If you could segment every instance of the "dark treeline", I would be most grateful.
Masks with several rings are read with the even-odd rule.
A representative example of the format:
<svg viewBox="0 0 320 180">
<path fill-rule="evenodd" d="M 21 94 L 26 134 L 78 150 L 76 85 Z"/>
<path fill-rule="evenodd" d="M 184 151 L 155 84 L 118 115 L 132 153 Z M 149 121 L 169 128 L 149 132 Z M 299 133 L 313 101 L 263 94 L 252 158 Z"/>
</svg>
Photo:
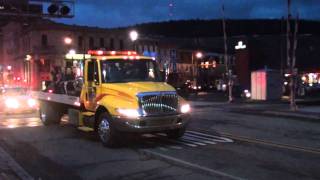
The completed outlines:
<svg viewBox="0 0 320 180">
<path fill-rule="evenodd" d="M 222 29 L 221 20 L 181 20 L 179 21 L 172 21 L 141 24 L 134 26 L 139 32 L 143 34 L 154 35 L 160 35 L 168 37 L 215 37 L 222 36 Z M 275 20 L 258 19 L 254 20 L 227 20 L 227 32 L 229 36 L 246 35 L 252 35 L 275 34 L 286 33 L 286 19 Z M 299 33 L 304 34 L 320 35 L 320 21 L 315 21 L 299 20 L 300 27 L 299 28 Z"/>
</svg>

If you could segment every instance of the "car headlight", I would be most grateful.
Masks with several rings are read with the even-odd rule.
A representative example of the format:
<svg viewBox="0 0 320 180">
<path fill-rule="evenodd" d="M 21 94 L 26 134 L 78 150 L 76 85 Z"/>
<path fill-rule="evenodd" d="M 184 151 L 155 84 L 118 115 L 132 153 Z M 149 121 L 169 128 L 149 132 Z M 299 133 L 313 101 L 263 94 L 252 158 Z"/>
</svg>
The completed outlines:
<svg viewBox="0 0 320 180">
<path fill-rule="evenodd" d="M 28 102 L 27 102 L 30 107 L 32 107 L 36 106 L 37 103 L 35 99 L 30 98 L 29 100 L 28 98 Z"/>
<path fill-rule="evenodd" d="M 136 118 L 140 116 L 140 114 L 138 110 L 134 109 L 123 109 L 119 108 L 118 110 L 117 108 L 117 112 L 121 115 L 131 118 Z"/>
<path fill-rule="evenodd" d="M 181 113 L 188 113 L 191 109 L 190 105 L 189 104 L 185 104 L 181 106 L 180 109 Z"/>
<path fill-rule="evenodd" d="M 15 109 L 19 108 L 19 106 L 20 106 L 18 101 L 16 99 L 10 98 L 8 99 L 6 99 L 5 103 L 6 107 L 10 108 L 14 108 Z"/>
</svg>

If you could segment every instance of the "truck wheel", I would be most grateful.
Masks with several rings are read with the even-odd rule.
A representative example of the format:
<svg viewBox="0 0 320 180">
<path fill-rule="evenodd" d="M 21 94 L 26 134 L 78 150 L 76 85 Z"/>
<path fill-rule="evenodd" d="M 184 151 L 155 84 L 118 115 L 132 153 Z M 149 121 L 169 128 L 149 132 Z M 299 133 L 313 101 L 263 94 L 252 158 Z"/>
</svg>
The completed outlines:
<svg viewBox="0 0 320 180">
<path fill-rule="evenodd" d="M 54 105 L 47 103 L 42 103 L 40 107 L 39 113 L 40 117 L 40 119 L 44 125 L 59 124 L 61 120 L 61 118 L 63 114 L 59 109 L 59 108 L 54 106 Z"/>
<path fill-rule="evenodd" d="M 111 122 L 111 118 L 109 114 L 107 112 L 103 112 L 99 117 L 96 129 L 97 130 L 97 134 L 100 140 L 104 146 L 109 147 L 115 147 L 117 144 L 118 137 L 118 133 L 117 131 L 110 122 Z"/>
<path fill-rule="evenodd" d="M 168 138 L 173 139 L 177 139 L 183 136 L 186 130 L 186 128 L 184 127 L 181 128 L 167 131 L 166 133 Z"/>
</svg>

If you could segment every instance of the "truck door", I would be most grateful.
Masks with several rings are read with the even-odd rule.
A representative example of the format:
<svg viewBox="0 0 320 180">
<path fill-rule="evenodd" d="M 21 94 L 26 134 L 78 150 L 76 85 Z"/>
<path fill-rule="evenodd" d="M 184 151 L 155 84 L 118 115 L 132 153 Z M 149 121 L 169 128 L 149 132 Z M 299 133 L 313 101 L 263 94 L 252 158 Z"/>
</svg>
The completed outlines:
<svg viewBox="0 0 320 180">
<path fill-rule="evenodd" d="M 99 86 L 100 82 L 98 66 L 98 64 L 96 60 L 92 59 L 93 60 L 86 61 L 86 66 L 87 68 L 85 76 L 85 86 L 86 90 L 85 97 L 85 107 L 87 110 L 94 111 L 96 106 L 96 101 L 95 101 L 97 94 L 97 87 Z"/>
</svg>

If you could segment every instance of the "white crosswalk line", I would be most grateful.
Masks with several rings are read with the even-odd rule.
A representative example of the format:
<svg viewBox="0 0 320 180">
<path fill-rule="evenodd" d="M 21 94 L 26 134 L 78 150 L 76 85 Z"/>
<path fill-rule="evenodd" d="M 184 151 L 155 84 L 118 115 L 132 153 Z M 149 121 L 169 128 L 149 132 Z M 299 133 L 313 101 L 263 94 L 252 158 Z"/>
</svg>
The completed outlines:
<svg viewBox="0 0 320 180">
<path fill-rule="evenodd" d="M 219 136 L 216 136 L 202 133 L 194 131 L 187 131 L 187 133 L 196 134 L 196 135 L 200 135 L 213 138 L 212 140 L 216 142 L 222 142 L 226 143 L 229 142 L 233 142 L 233 140 L 231 139 Z"/>
<path fill-rule="evenodd" d="M 209 141 L 215 143 L 216 144 L 215 140 L 214 142 L 215 139 L 206 137 L 193 134 L 189 133 L 185 133 L 185 136 L 193 137 L 196 138 Z"/>
<path fill-rule="evenodd" d="M 175 141 L 185 141 L 189 143 L 191 143 L 202 146 L 205 146 L 206 144 L 200 142 L 196 142 L 188 139 L 184 137 L 181 138 Z"/>
<path fill-rule="evenodd" d="M 193 143 L 182 141 L 177 141 L 168 139 L 168 141 L 175 143 L 181 144 L 191 147 L 196 147 L 199 146 Z"/>
<path fill-rule="evenodd" d="M 169 148 L 176 149 L 184 149 L 180 146 L 176 146 L 170 145 L 172 146 L 168 146 Z"/>
<path fill-rule="evenodd" d="M 203 143 L 212 144 L 213 145 L 217 143 L 214 142 L 209 140 L 205 140 L 198 137 L 188 136 L 188 134 L 185 134 L 184 138 L 185 138 L 189 139 L 193 141 L 197 141 Z"/>
<path fill-rule="evenodd" d="M 168 149 L 164 147 L 159 147 L 160 150 L 164 151 L 168 151 Z"/>
<path fill-rule="evenodd" d="M 171 145 L 166 144 L 152 141 L 146 141 L 146 143 L 154 145 L 152 144 L 157 144 L 155 143 L 162 145 L 160 146 L 166 149 L 170 148 L 173 149 L 179 149 L 179 150 L 183 148 L 181 146 Z M 149 138 L 158 137 L 158 136 L 151 134 L 145 134 L 142 136 Z"/>
<path fill-rule="evenodd" d="M 171 142 L 185 145 L 191 147 L 196 147 L 199 145 L 195 145 L 197 144 L 190 142 L 192 143 L 184 141 L 180 140 L 181 141 L 169 139 L 164 139 L 167 141 Z M 158 133 L 156 134 L 162 137 L 166 137 L 166 135 L 162 133 Z"/>
<path fill-rule="evenodd" d="M 171 143 L 180 144 L 186 146 L 193 147 L 209 145 L 209 144 L 214 145 L 220 142 L 224 143 L 233 142 L 233 140 L 231 139 L 219 136 L 207 134 L 195 131 L 186 131 L 185 135 L 179 139 L 169 139 L 165 133 L 149 134 L 145 134 L 144 137 L 151 138 L 160 138 L 160 139 Z M 159 147 L 166 149 L 183 149 L 183 147 L 179 146 L 162 143 L 159 143 L 162 145 Z"/>
</svg>

